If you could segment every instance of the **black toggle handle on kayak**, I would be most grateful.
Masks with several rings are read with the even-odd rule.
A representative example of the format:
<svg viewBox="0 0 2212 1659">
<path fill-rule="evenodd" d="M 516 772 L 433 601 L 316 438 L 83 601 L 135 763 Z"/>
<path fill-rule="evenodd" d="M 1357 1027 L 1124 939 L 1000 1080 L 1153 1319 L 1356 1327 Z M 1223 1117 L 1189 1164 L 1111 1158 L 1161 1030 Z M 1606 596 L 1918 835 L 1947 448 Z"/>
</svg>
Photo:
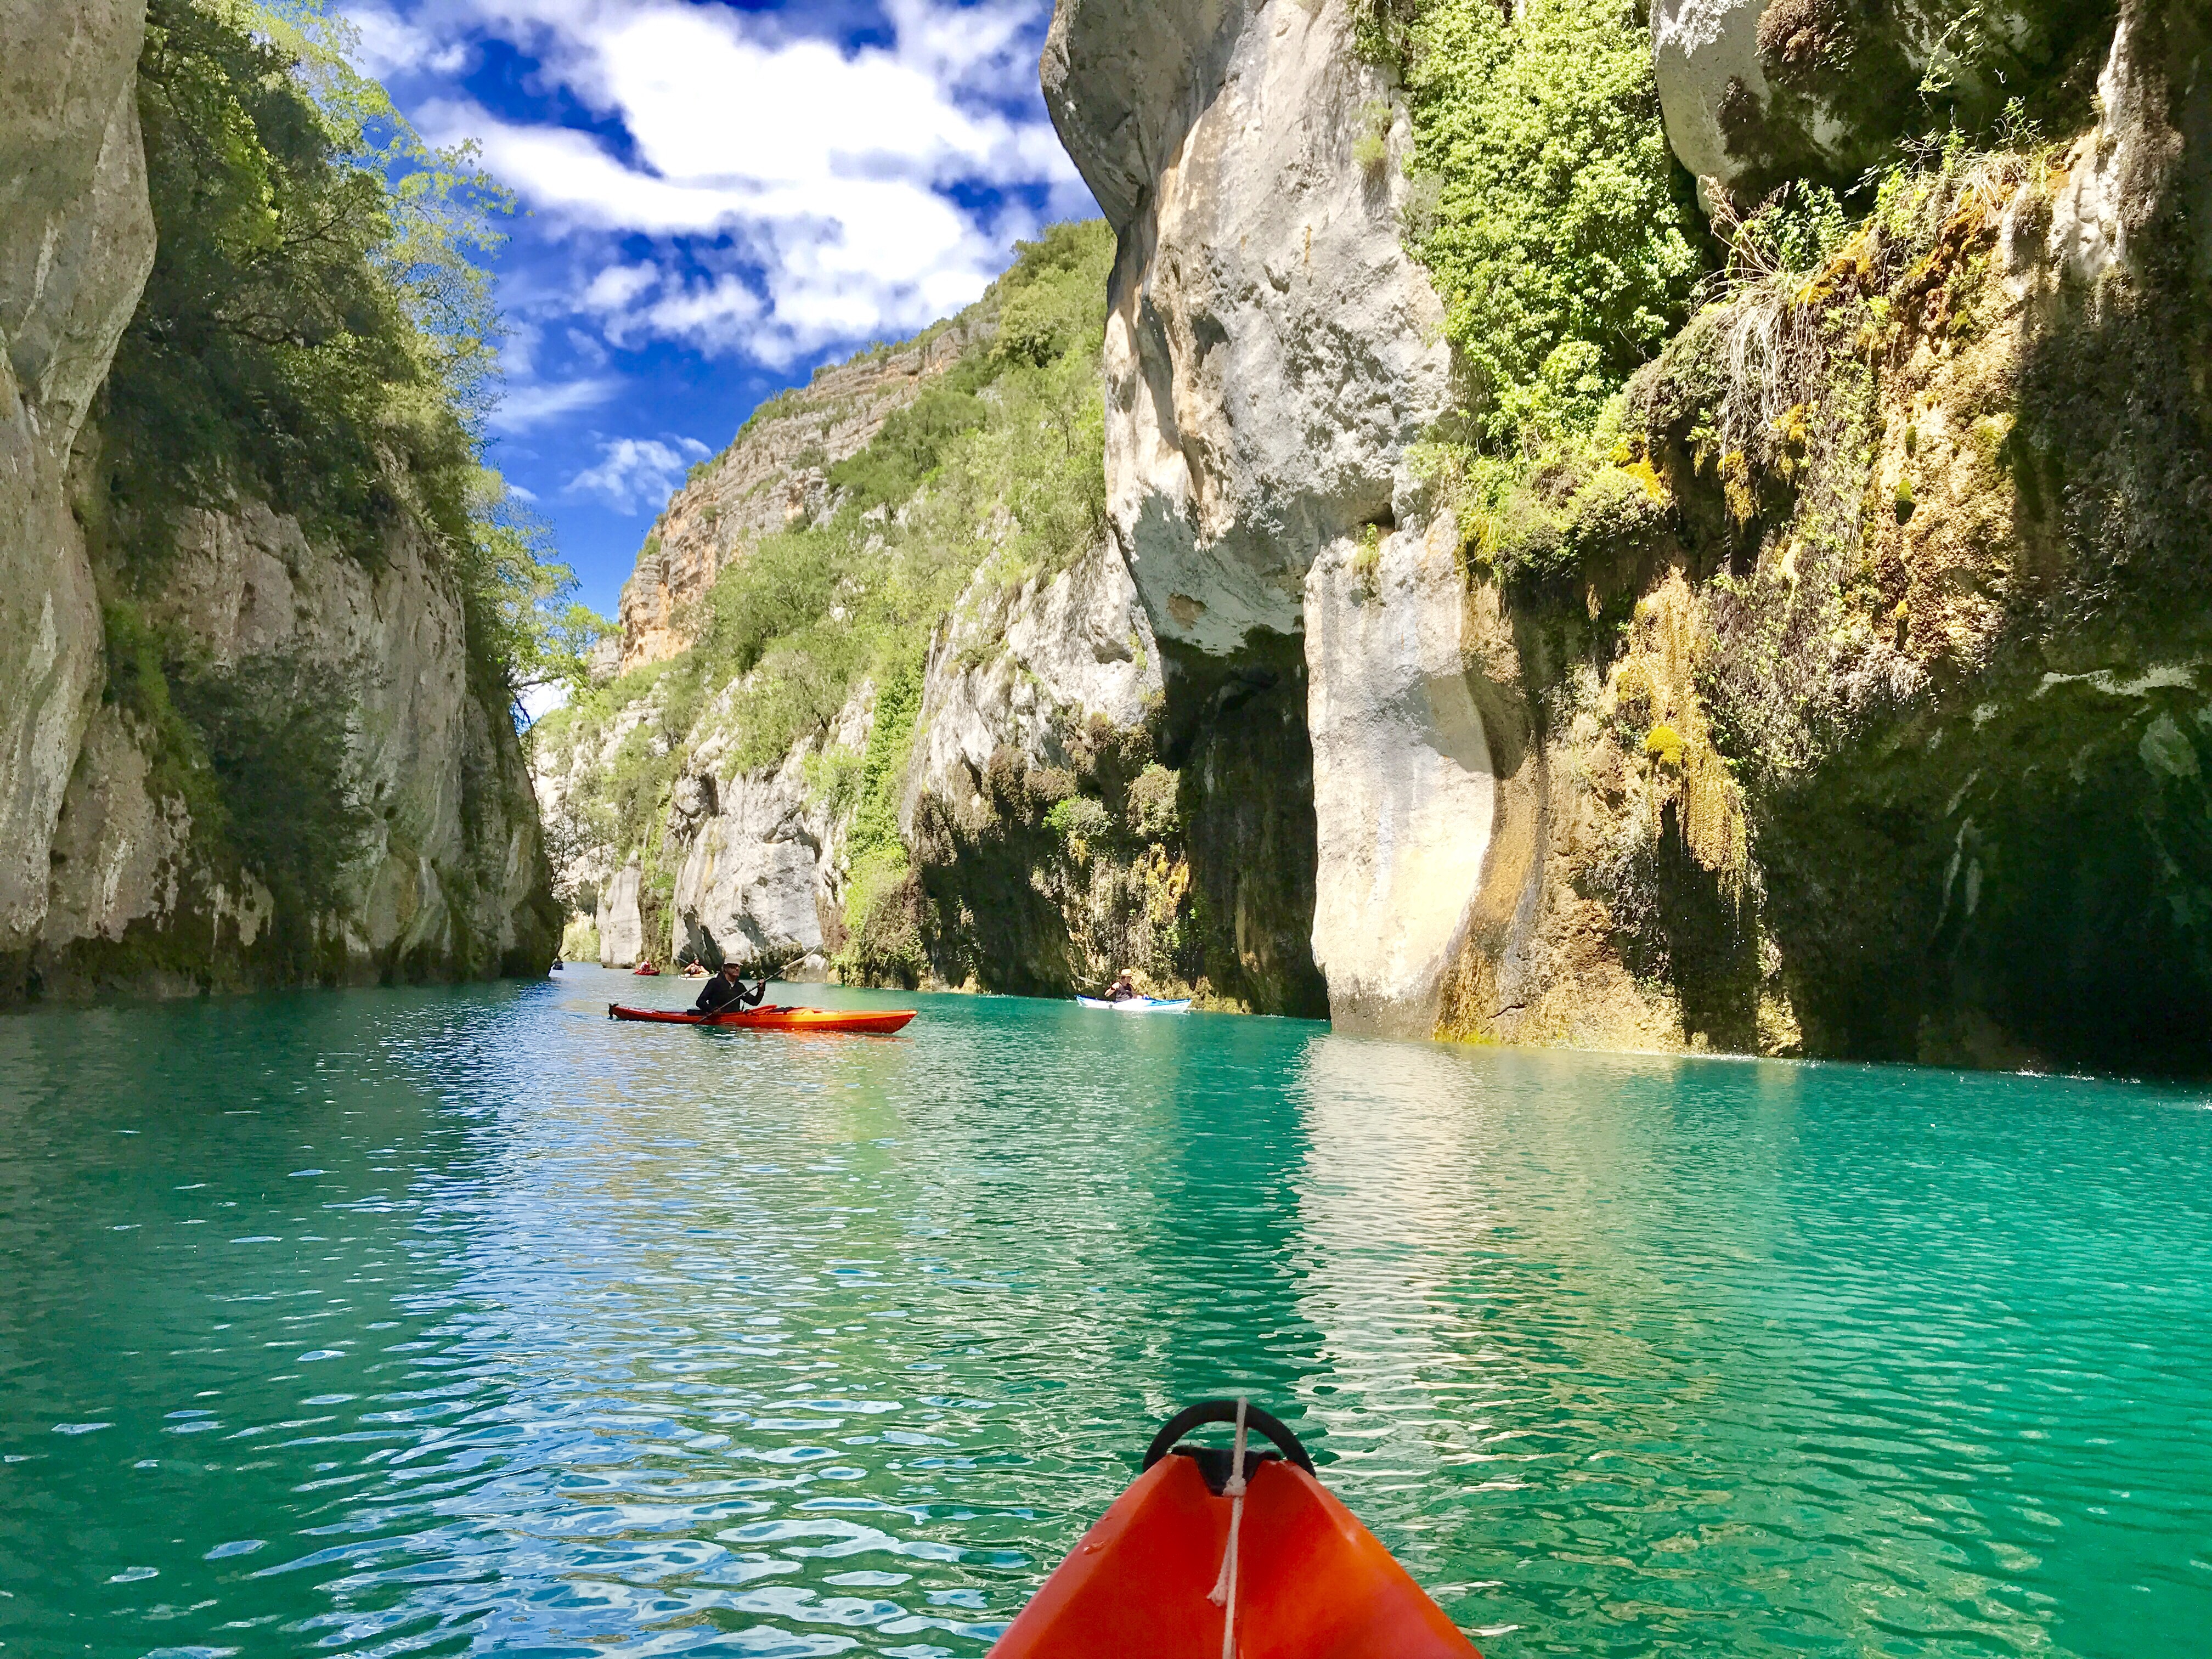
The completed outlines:
<svg viewBox="0 0 2212 1659">
<path fill-rule="evenodd" d="M 1235 1424 L 1239 1402 L 1233 1399 L 1214 1399 L 1196 1402 L 1181 1410 L 1162 1427 L 1147 1449 L 1141 1467 L 1147 1471 L 1169 1454 L 1182 1437 L 1194 1428 L 1211 1423 Z M 1312 1459 L 1296 1436 L 1279 1419 L 1258 1407 L 1248 1404 L 1244 1409 L 1247 1430 L 1262 1435 L 1281 1450 L 1287 1460 L 1313 1475 L 1316 1472 Z"/>
</svg>

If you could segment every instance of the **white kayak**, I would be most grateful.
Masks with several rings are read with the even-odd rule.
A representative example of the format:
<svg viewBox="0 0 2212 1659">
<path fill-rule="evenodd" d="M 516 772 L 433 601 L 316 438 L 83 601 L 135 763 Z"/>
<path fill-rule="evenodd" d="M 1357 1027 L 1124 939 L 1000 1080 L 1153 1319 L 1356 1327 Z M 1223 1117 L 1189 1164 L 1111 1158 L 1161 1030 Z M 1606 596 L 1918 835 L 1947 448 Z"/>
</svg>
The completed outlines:
<svg viewBox="0 0 2212 1659">
<path fill-rule="evenodd" d="M 1174 1013 L 1188 1012 L 1192 1005 L 1190 999 L 1164 1000 L 1144 997 L 1129 998 L 1116 1001 L 1079 996 L 1076 1000 L 1080 1006 L 1089 1009 L 1134 1013 Z"/>
</svg>

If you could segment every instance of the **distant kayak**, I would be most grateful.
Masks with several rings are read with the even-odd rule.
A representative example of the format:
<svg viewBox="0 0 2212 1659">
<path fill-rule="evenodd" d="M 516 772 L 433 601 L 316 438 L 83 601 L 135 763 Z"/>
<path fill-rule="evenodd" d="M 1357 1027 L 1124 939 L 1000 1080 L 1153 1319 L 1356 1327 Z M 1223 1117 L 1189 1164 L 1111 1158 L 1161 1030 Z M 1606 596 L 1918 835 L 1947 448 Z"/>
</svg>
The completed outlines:
<svg viewBox="0 0 2212 1659">
<path fill-rule="evenodd" d="M 1079 996 L 1076 1000 L 1079 1006 L 1087 1009 L 1138 1013 L 1170 1013 L 1188 1012 L 1192 1006 L 1191 999 L 1165 1000 L 1141 997 L 1126 999 L 1117 1001 Z"/>
<path fill-rule="evenodd" d="M 1239 1402 L 1222 1400 L 1191 1406 L 1167 1423 L 1146 1454 L 1141 1474 L 1089 1530 L 993 1647 L 987 1659 L 1215 1659 L 1232 1650 L 1241 1659 L 1480 1659 L 1474 1648 L 1382 1545 L 1315 1477 L 1310 1459 L 1294 1435 L 1266 1412 L 1244 1407 L 1248 1431 L 1273 1441 L 1281 1452 L 1237 1449 L 1176 1444 L 1180 1436 L 1205 1423 L 1235 1421 Z M 1243 1474 L 1246 1491 L 1237 1498 L 1234 1476 Z"/>
<path fill-rule="evenodd" d="M 889 1034 L 900 1030 L 915 1018 L 915 1010 L 836 1010 L 779 1006 L 712 1014 L 639 1009 L 618 1004 L 609 1004 L 609 1017 L 616 1020 L 793 1032 L 848 1032 Z"/>
<path fill-rule="evenodd" d="M 632 970 L 635 976 L 658 976 L 661 970 L 649 962 L 639 965 Z"/>
</svg>

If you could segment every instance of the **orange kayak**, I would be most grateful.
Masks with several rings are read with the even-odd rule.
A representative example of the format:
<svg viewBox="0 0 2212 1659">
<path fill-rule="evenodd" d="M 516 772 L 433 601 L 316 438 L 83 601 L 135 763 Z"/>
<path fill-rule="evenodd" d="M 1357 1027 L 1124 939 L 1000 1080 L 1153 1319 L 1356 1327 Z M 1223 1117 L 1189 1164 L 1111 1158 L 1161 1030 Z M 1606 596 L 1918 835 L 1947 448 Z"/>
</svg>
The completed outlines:
<svg viewBox="0 0 2212 1659">
<path fill-rule="evenodd" d="M 1175 1444 L 1179 1436 L 1202 1423 L 1234 1421 L 1238 1401 L 1213 1400 L 1188 1407 L 1165 1425 L 1146 1456 L 1144 1472 L 1090 1529 L 991 1650 L 988 1659 L 1221 1659 L 1232 1608 L 1236 1659 L 1480 1659 L 1474 1647 L 1370 1533 L 1315 1478 L 1310 1460 L 1292 1434 L 1268 1413 L 1247 1407 L 1247 1423 L 1283 1448 L 1283 1454 L 1249 1451 L 1233 1574 L 1224 1564 L 1236 1504 L 1229 1492 L 1233 1454 L 1227 1449 Z"/>
<path fill-rule="evenodd" d="M 781 1006 L 714 1014 L 646 1010 L 610 1003 L 609 1018 L 617 1020 L 795 1032 L 851 1032 L 889 1034 L 900 1030 L 915 1017 L 915 1010 L 830 1010 Z"/>
</svg>

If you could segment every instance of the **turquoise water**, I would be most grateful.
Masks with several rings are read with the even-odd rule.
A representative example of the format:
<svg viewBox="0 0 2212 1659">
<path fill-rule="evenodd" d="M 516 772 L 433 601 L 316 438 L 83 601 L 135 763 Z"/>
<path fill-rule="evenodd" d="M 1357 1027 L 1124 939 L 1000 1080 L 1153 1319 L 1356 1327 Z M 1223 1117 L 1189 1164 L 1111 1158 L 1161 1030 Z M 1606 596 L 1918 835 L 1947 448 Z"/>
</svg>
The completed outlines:
<svg viewBox="0 0 2212 1659">
<path fill-rule="evenodd" d="M 1122 1017 L 1016 1000 L 931 997 L 905 1037 L 791 1039 L 610 1024 L 611 994 L 674 1004 L 689 988 L 582 969 L 538 987 L 307 995 L 0 1019 L 0 1655 L 976 1655 L 1131 1471 L 1152 1425 L 1186 1398 L 1247 1389 L 1302 1431 L 1328 1481 L 1495 1659 L 1540 1655 L 2185 1655 L 2212 1649 L 2212 1113 L 2201 1097 L 2133 1086 L 1905 1071 L 1480 1051 L 1352 1039 L 1287 1021 Z"/>
</svg>

